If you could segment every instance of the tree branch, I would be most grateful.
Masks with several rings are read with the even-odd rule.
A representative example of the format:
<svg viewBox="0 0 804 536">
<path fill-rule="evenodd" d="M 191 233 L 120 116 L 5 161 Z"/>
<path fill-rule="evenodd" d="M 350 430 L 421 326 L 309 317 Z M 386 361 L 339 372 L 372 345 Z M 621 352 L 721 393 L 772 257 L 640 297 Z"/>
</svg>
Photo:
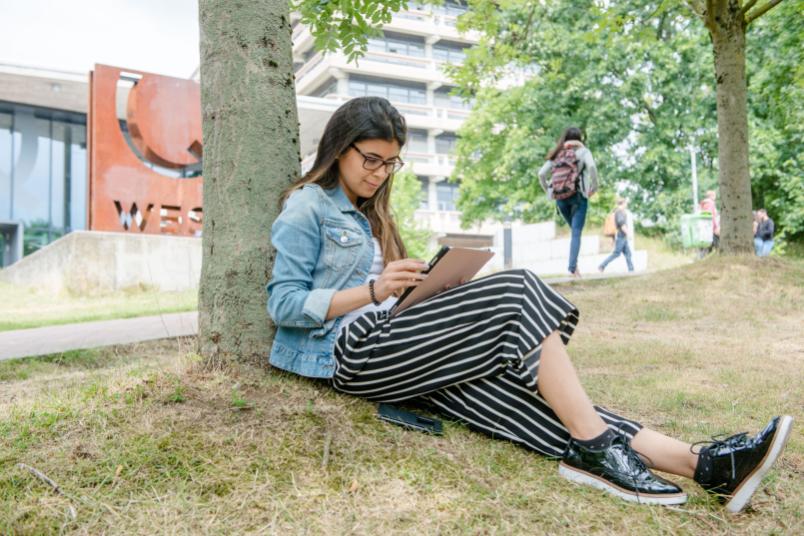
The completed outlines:
<svg viewBox="0 0 804 536">
<path fill-rule="evenodd" d="M 782 0 L 771 0 L 763 6 L 759 7 L 751 13 L 746 15 L 746 25 L 750 24 L 750 23 L 763 15 L 771 9 L 776 6 L 782 2 Z"/>
<path fill-rule="evenodd" d="M 740 12 L 741 15 L 745 15 L 750 9 L 754 7 L 758 0 L 748 0 L 741 9 Z"/>
<path fill-rule="evenodd" d="M 711 32 L 715 32 L 717 28 L 715 23 L 716 15 L 719 8 L 718 4 L 718 0 L 706 0 L 706 4 L 704 18 L 704 24 Z"/>
<path fill-rule="evenodd" d="M 531 6 L 526 23 L 523 30 L 524 35 L 520 35 L 516 33 L 512 33 L 512 44 L 526 42 L 531 30 L 533 23 L 533 19 L 536 8 L 536 3 L 534 2 Z"/>
</svg>

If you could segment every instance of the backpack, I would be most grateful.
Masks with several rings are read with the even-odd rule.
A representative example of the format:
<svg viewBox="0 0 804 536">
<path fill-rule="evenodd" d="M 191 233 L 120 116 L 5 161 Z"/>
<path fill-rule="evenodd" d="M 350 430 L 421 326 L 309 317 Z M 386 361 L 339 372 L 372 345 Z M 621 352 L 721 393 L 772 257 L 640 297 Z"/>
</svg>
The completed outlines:
<svg viewBox="0 0 804 536">
<path fill-rule="evenodd" d="M 558 154 L 554 160 L 551 176 L 551 185 L 554 199 L 559 200 L 566 199 L 573 196 L 578 190 L 579 175 L 578 160 L 572 147 L 564 147 Z"/>
<path fill-rule="evenodd" d="M 616 219 L 616 212 L 612 212 L 608 214 L 604 222 L 603 229 L 603 235 L 608 237 L 612 237 L 616 236 L 617 232 Z"/>
</svg>

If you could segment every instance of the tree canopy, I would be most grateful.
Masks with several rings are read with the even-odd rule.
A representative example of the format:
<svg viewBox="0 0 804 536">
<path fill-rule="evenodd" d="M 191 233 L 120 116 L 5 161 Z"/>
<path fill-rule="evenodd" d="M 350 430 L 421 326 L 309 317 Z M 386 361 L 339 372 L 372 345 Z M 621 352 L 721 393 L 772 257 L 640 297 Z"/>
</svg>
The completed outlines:
<svg viewBox="0 0 804 536">
<path fill-rule="evenodd" d="M 709 35 L 684 5 L 661 1 L 627 0 L 606 5 L 590 0 L 527 3 L 510 1 L 475 0 L 461 27 L 481 30 L 482 41 L 452 73 L 465 95 L 475 95 L 474 111 L 461 130 L 455 179 L 461 180 L 460 206 L 466 224 L 487 218 L 521 217 L 529 221 L 548 218 L 555 212 L 538 185 L 536 173 L 556 138 L 567 125 L 583 127 L 604 179 L 603 195 L 592 205 L 592 218 L 599 217 L 609 209 L 615 188 L 632 199 L 632 208 L 662 232 L 675 231 L 678 214 L 692 211 L 689 158 L 689 147 L 696 148 L 701 174 L 701 190 L 717 186 L 717 124 L 715 90 Z M 749 47 L 753 174 L 755 196 L 790 235 L 801 233 L 800 206 L 800 162 L 795 142 L 801 140 L 801 21 L 795 15 L 795 4 L 790 2 L 757 22 L 749 38 L 758 40 Z"/>
</svg>

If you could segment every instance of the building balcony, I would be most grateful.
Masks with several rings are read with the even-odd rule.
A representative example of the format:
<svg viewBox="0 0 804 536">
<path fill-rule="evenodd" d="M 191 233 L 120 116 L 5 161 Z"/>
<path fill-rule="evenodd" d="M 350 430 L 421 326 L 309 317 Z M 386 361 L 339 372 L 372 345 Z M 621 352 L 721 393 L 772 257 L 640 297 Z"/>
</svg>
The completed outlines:
<svg viewBox="0 0 804 536">
<path fill-rule="evenodd" d="M 370 52 L 356 63 L 348 62 L 346 56 L 339 52 L 325 54 L 319 52 L 314 55 L 295 73 L 297 94 L 302 95 L 310 94 L 336 72 L 350 73 L 387 79 L 393 79 L 423 83 L 435 83 L 439 85 L 447 85 L 451 83 L 440 67 L 444 63 L 431 58 L 425 58 L 382 52 Z"/>
<path fill-rule="evenodd" d="M 457 17 L 449 15 L 432 13 L 428 11 L 417 10 L 413 9 L 399 12 L 394 15 L 391 22 L 383 26 L 385 30 L 412 35 L 428 37 L 436 41 L 443 39 L 455 42 L 470 44 L 477 44 L 482 34 L 474 30 L 464 33 L 459 33 L 456 27 L 457 23 Z M 295 55 L 310 49 L 313 45 L 314 40 L 309 27 L 299 24 L 294 29 L 292 34 L 293 50 Z"/>
<path fill-rule="evenodd" d="M 427 11 L 411 9 L 396 13 L 391 22 L 383 26 L 386 30 L 415 35 L 432 36 L 451 41 L 477 45 L 482 34 L 474 30 L 464 33 L 457 32 L 457 16 L 434 13 Z"/>
</svg>

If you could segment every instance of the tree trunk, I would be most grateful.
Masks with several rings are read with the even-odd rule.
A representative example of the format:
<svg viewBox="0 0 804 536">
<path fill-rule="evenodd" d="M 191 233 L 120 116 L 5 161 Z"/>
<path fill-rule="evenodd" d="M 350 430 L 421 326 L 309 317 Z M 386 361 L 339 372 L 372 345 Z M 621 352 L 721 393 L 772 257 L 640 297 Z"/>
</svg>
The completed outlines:
<svg viewBox="0 0 804 536">
<path fill-rule="evenodd" d="M 721 227 L 720 248 L 725 253 L 747 253 L 753 251 L 751 214 L 752 204 L 748 154 L 747 91 L 745 68 L 746 27 L 737 2 L 728 1 L 710 29 L 713 44 L 716 81 L 718 132 L 718 160 L 721 203 Z"/>
<path fill-rule="evenodd" d="M 278 212 L 278 195 L 299 173 L 298 123 L 292 62 L 291 31 L 288 0 L 255 0 L 247 2 L 232 2 L 224 0 L 200 0 L 201 95 L 203 127 L 203 174 L 204 178 L 202 264 L 199 298 L 199 326 L 198 349 L 209 365 L 220 365 L 231 360 L 265 360 L 273 337 L 273 328 L 266 311 L 266 286 L 273 267 L 273 251 L 270 245 L 270 227 Z"/>
</svg>

